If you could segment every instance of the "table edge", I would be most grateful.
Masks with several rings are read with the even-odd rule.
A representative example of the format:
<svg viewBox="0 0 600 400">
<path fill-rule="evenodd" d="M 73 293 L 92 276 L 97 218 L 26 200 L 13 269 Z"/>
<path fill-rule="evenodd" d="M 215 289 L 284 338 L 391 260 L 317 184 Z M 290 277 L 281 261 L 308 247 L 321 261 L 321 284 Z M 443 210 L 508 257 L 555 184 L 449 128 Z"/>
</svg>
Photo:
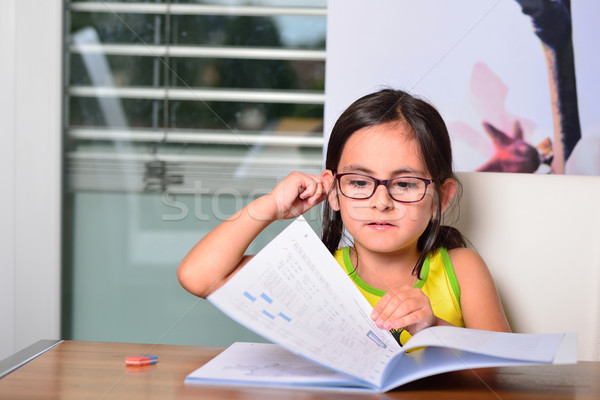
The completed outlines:
<svg viewBox="0 0 600 400">
<path fill-rule="evenodd" d="M 18 352 L 0 361 L 0 379 L 44 353 L 63 342 L 63 340 L 51 340 L 47 339 L 45 340 L 40 340 Z"/>
</svg>

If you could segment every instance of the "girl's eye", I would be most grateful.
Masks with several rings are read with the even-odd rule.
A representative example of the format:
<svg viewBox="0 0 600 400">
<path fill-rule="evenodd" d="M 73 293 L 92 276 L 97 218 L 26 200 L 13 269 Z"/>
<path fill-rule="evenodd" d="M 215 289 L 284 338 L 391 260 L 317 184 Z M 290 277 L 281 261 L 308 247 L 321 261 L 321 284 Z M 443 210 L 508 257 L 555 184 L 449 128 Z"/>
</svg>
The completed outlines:
<svg viewBox="0 0 600 400">
<path fill-rule="evenodd" d="M 398 180 L 393 183 L 393 187 L 397 189 L 404 190 L 410 190 L 417 189 L 418 185 L 416 182 L 407 180 Z"/>
<path fill-rule="evenodd" d="M 349 182 L 352 186 L 361 188 L 369 185 L 369 182 L 365 180 L 352 180 Z"/>
</svg>

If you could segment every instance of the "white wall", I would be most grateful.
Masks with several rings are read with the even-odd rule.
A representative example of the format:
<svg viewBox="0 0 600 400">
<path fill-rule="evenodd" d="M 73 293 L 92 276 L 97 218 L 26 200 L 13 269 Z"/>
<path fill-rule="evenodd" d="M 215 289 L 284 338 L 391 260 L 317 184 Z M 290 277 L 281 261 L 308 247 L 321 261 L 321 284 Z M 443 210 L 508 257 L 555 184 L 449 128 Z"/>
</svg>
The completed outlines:
<svg viewBox="0 0 600 400">
<path fill-rule="evenodd" d="M 0 185 L 2 192 L 0 199 L 0 321 L 4 321 L 0 326 L 0 360 L 11 353 L 15 349 L 14 314 L 14 220 L 13 216 L 14 208 L 14 109 L 13 101 L 14 97 L 14 63 L 9 61 L 13 59 L 15 53 L 14 42 L 15 21 L 14 16 L 14 3 L 2 1 L 0 5 L 0 52 L 5 55 L 0 63 L 0 119 L 2 126 L 0 140 Z"/>
<path fill-rule="evenodd" d="M 60 207 L 61 185 L 61 116 L 62 4 L 61 0 L 1 0 L 0 5 L 0 102 L 0 182 L 2 193 L 0 202 L 0 359 L 41 339 L 60 338 Z"/>
<path fill-rule="evenodd" d="M 566 332 L 574 331 L 578 333 L 579 358 L 583 360 L 600 360 L 600 212 L 600 177 L 580 176 L 489 173 L 462 173 L 461 177 L 464 189 L 458 226 L 486 261 L 494 277 L 511 324 L 514 331 L 533 333 Z"/>
</svg>

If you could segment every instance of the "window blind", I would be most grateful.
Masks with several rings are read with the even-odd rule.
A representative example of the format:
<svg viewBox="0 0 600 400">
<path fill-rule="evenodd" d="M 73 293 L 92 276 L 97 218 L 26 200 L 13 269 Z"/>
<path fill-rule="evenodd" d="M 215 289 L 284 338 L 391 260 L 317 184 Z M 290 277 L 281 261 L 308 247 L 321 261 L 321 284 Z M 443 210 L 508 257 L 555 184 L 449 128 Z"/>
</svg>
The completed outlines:
<svg viewBox="0 0 600 400">
<path fill-rule="evenodd" d="M 216 191 L 229 186 L 244 193 L 252 193 L 272 187 L 273 182 L 295 169 L 318 174 L 322 167 L 326 7 L 324 3 L 314 7 L 279 6 L 165 2 L 131 2 L 73 1 L 66 4 L 68 27 L 65 64 L 65 173 L 67 190 L 83 190 L 191 193 Z"/>
</svg>

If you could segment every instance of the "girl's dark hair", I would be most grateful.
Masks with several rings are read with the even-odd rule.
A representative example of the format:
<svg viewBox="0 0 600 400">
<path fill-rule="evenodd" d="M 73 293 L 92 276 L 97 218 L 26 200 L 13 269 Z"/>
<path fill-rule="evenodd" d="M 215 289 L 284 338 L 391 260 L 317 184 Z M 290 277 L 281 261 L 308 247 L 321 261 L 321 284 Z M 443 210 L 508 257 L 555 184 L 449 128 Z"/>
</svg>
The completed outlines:
<svg viewBox="0 0 600 400">
<path fill-rule="evenodd" d="M 343 112 L 334 126 L 329 140 L 326 158 L 326 169 L 336 172 L 344 145 L 351 135 L 362 128 L 389 122 L 405 122 L 411 126 L 419 144 L 423 160 L 433 180 L 438 199 L 436 216 L 432 219 L 418 241 L 419 258 L 413 270 L 413 274 L 420 277 L 422 266 L 428 254 L 442 247 L 450 248 L 466 247 L 466 240 L 456 228 L 441 225 L 441 186 L 449 177 L 457 181 L 457 191 L 456 196 L 460 197 L 461 186 L 453 171 L 451 143 L 447 128 L 440 114 L 432 105 L 401 90 L 384 89 L 358 99 Z M 332 209 L 325 201 L 322 227 L 323 231 L 322 240 L 332 254 L 338 248 L 343 234 L 343 225 L 340 212 Z"/>
</svg>

